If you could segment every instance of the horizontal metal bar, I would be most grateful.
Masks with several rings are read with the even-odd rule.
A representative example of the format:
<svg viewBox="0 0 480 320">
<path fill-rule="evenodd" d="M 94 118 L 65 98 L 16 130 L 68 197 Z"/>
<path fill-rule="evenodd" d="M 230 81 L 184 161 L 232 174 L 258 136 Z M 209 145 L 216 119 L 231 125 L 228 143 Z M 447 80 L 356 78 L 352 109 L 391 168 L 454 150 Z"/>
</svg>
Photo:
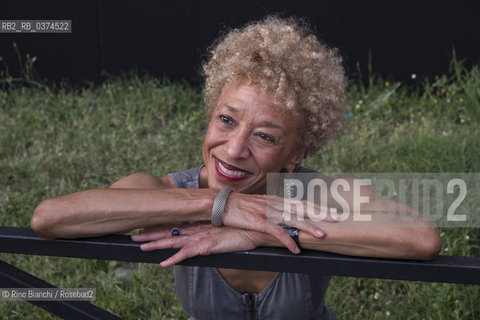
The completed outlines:
<svg viewBox="0 0 480 320">
<path fill-rule="evenodd" d="M 198 256 L 184 261 L 180 264 L 186 265 L 287 272 L 374 278 L 469 284 L 480 284 L 480 258 L 472 257 L 440 256 L 431 261 L 402 260 L 358 257 L 347 256 L 308 250 L 303 250 L 301 254 L 295 255 L 282 248 L 271 248 L 263 247 L 251 251 L 235 252 L 205 256 Z M 7 227 L 0 227 L 0 252 L 24 254 L 127 261 L 151 263 L 159 263 L 175 253 L 177 249 L 168 249 L 149 252 L 143 252 L 139 249 L 140 244 L 132 241 L 128 235 L 114 235 L 91 238 L 46 240 L 37 236 L 31 229 Z"/>
<path fill-rule="evenodd" d="M 50 312 L 65 319 L 89 319 L 93 320 L 108 319 L 120 319 L 119 317 L 86 301 L 27 301 Z M 12 265 L 0 260 L 0 288 L 56 288 L 55 286 L 19 269 Z"/>
</svg>

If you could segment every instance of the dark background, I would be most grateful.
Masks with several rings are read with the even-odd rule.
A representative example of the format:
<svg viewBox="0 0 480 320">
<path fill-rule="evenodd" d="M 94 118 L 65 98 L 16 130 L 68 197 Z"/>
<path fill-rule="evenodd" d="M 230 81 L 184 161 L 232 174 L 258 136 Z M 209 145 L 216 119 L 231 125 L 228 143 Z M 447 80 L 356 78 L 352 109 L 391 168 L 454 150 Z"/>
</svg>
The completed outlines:
<svg viewBox="0 0 480 320">
<path fill-rule="evenodd" d="M 185 80 L 193 84 L 199 84 L 201 79 L 199 75 L 200 66 L 209 46 L 223 30 L 240 26 L 249 21 L 274 13 L 303 17 L 312 24 L 317 36 L 330 46 L 338 47 L 344 58 L 345 66 L 349 75 L 356 78 L 358 67 L 365 78 L 368 73 L 369 60 L 374 73 L 408 82 L 413 72 L 419 78 L 447 73 L 454 47 L 458 59 L 465 59 L 467 67 L 480 63 L 480 0 L 444 0 L 364 1 L 344 0 L 328 1 L 256 0 L 230 1 L 226 0 L 154 1 L 98 0 L 1 0 L 0 5 L 0 19 L 71 19 L 73 32 L 69 34 L 0 34 L 0 55 L 7 64 L 12 75 L 19 74 L 18 59 L 12 45 L 15 40 L 23 58 L 27 53 L 38 58 L 34 68 L 41 77 L 54 81 L 66 79 L 75 84 L 104 79 L 108 75 L 116 75 L 133 69 L 159 76 L 165 75 L 172 80 Z"/>
</svg>

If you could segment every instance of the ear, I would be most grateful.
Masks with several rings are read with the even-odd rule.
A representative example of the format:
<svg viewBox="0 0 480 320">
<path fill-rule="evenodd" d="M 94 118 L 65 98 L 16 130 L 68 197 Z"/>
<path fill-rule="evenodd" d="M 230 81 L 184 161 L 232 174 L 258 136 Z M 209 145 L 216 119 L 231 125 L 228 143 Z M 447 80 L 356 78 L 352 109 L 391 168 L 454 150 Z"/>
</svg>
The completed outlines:
<svg viewBox="0 0 480 320">
<path fill-rule="evenodd" d="M 285 167 L 288 172 L 292 172 L 298 164 L 300 164 L 303 159 L 304 159 L 305 153 L 304 149 L 302 148 L 294 151 L 290 160 Z"/>
</svg>

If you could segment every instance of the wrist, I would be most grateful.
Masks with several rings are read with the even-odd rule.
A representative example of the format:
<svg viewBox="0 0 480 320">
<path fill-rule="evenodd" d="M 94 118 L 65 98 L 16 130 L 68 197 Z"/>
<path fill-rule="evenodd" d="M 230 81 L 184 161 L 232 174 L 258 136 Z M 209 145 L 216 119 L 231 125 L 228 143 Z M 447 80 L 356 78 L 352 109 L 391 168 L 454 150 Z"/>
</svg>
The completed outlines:
<svg viewBox="0 0 480 320">
<path fill-rule="evenodd" d="M 217 193 L 217 191 L 210 189 L 206 189 L 209 191 L 207 196 L 206 199 L 205 206 L 201 208 L 204 210 L 202 210 L 205 214 L 204 216 L 205 218 L 201 220 L 211 221 L 212 213 L 212 209 L 214 204 Z"/>
<path fill-rule="evenodd" d="M 189 221 L 210 221 L 212 212 L 213 203 L 217 193 L 215 190 L 205 188 L 203 189 L 181 189 L 187 196 L 180 199 L 181 201 L 178 205 L 175 210 L 179 212 L 178 218 L 180 222 Z"/>
</svg>

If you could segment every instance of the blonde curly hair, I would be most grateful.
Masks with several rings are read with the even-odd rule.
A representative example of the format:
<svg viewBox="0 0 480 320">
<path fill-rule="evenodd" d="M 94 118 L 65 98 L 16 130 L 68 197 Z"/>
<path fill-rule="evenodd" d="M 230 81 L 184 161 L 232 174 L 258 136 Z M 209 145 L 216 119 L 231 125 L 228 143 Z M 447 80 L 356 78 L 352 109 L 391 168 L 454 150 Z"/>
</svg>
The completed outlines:
<svg viewBox="0 0 480 320">
<path fill-rule="evenodd" d="M 234 29 L 220 39 L 210 52 L 210 59 L 203 67 L 206 77 L 204 90 L 207 115 L 209 120 L 217 104 L 223 89 L 227 84 L 240 80 L 247 80 L 249 84 L 259 86 L 263 92 L 272 94 L 274 104 L 284 110 L 300 115 L 303 122 L 297 143 L 305 149 L 305 157 L 312 156 L 337 132 L 343 127 L 344 115 L 348 110 L 345 94 L 346 82 L 341 58 L 336 49 L 331 49 L 320 43 L 316 36 L 311 33 L 306 25 L 296 20 L 270 16 L 262 20 L 251 23 L 241 29 Z"/>
</svg>

